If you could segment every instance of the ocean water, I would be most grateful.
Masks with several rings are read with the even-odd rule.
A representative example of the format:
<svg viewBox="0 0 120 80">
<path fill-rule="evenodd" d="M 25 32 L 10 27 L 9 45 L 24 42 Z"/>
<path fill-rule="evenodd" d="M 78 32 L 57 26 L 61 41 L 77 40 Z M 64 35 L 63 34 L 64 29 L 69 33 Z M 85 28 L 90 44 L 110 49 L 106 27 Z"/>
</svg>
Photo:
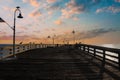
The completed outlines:
<svg viewBox="0 0 120 80">
<path fill-rule="evenodd" d="M 0 44 L 0 47 L 12 46 L 12 44 Z"/>
<path fill-rule="evenodd" d="M 102 44 L 100 45 L 99 46 L 107 47 L 120 49 L 120 44 Z"/>
<path fill-rule="evenodd" d="M 112 48 L 120 49 L 120 44 L 103 44 L 101 45 L 97 45 L 100 46 Z M 114 61 L 118 62 L 118 59 L 108 56 L 105 57 L 107 58 Z M 106 54 L 108 54 L 118 57 L 118 54 L 114 53 L 113 53 L 106 51 Z"/>
</svg>

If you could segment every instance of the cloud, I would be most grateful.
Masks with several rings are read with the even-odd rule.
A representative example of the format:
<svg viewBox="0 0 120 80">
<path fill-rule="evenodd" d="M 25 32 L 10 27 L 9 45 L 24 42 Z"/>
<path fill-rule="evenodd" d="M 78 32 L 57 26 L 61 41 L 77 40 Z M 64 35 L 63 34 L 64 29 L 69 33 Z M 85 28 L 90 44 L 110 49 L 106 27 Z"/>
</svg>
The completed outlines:
<svg viewBox="0 0 120 80">
<path fill-rule="evenodd" d="M 77 17 L 73 17 L 74 22 L 75 21 L 78 21 L 80 19 Z"/>
<path fill-rule="evenodd" d="M 96 10 L 96 13 L 106 12 L 119 13 L 120 11 L 120 7 L 116 6 L 110 6 L 108 7 L 100 8 Z"/>
<path fill-rule="evenodd" d="M 35 11 L 34 11 L 28 15 L 31 17 L 38 17 L 42 15 L 42 14 L 39 9 Z"/>
<path fill-rule="evenodd" d="M 73 15 L 77 15 L 82 13 L 87 12 L 93 7 L 101 2 L 101 0 L 70 0 L 69 2 L 65 4 L 65 8 L 61 9 L 62 17 L 63 18 L 70 18 L 75 16 Z"/>
<path fill-rule="evenodd" d="M 75 32 L 75 35 L 74 35 L 77 41 L 78 40 L 89 39 L 89 40 L 93 38 L 98 37 L 105 34 L 112 32 L 115 32 L 119 30 L 111 29 L 98 28 L 100 29 L 95 29 L 87 31 L 79 32 Z M 65 39 L 71 41 L 73 40 L 73 33 L 72 35 L 71 31 L 67 31 L 66 33 L 65 31 L 63 35 L 56 36 L 61 40 Z M 67 34 L 67 35 L 66 36 L 66 34 Z"/>
<path fill-rule="evenodd" d="M 56 29 L 54 28 L 52 28 L 51 31 L 56 31 Z"/>
<path fill-rule="evenodd" d="M 28 30 L 28 28 L 24 26 L 18 26 L 19 29 L 23 31 L 24 30 Z"/>
<path fill-rule="evenodd" d="M 34 39 L 38 40 L 40 38 L 35 36 L 36 35 L 16 35 L 16 43 L 22 41 L 28 42 L 28 40 L 33 40 Z M 6 35 L 8 36 L 4 35 L 0 37 L 1 39 L 2 40 L 7 41 L 5 40 L 10 40 L 11 41 L 13 36 L 11 35 Z"/>
<path fill-rule="evenodd" d="M 69 18 L 73 16 L 75 14 L 79 14 L 85 11 L 85 6 L 81 4 L 82 5 L 78 5 L 75 1 L 76 0 L 71 0 L 70 2 L 66 4 L 66 8 L 65 8 L 61 10 L 62 14 L 62 17 L 65 18 Z"/>
<path fill-rule="evenodd" d="M 41 31 L 39 30 L 37 30 L 32 32 L 36 33 L 41 33 Z"/>
<path fill-rule="evenodd" d="M 4 35 L 5 36 L 1 36 L 0 38 L 3 40 L 12 40 L 12 36 L 8 36 Z"/>
<path fill-rule="evenodd" d="M 100 13 L 105 11 L 105 8 L 100 8 L 96 10 L 96 13 Z"/>
<path fill-rule="evenodd" d="M 52 15 L 54 13 L 52 11 L 48 11 L 48 15 Z"/>
<path fill-rule="evenodd" d="M 115 2 L 120 2 L 120 0 L 115 0 Z"/>
<path fill-rule="evenodd" d="M 58 10 L 59 10 L 65 7 L 64 6 L 65 2 L 64 4 L 62 0 L 56 0 L 55 2 L 47 6 L 47 10 L 55 10 L 53 11 Z"/>
<path fill-rule="evenodd" d="M 4 6 L 3 9 L 7 11 L 14 11 L 16 9 L 12 8 L 8 7 L 9 6 Z"/>
<path fill-rule="evenodd" d="M 63 23 L 61 20 L 58 20 L 54 21 L 55 24 L 60 25 Z"/>
<path fill-rule="evenodd" d="M 83 39 L 87 39 L 96 37 L 102 35 L 106 33 L 113 32 L 117 31 L 118 30 L 110 29 L 106 29 L 100 28 L 102 29 L 95 29 L 85 32 L 81 32 L 76 35 L 81 37 L 78 38 Z"/>
<path fill-rule="evenodd" d="M 56 0 L 47 0 L 48 3 L 52 3 L 56 2 Z"/>
<path fill-rule="evenodd" d="M 40 6 L 40 2 L 39 1 L 41 0 L 23 0 L 24 3 L 28 3 L 32 5 L 34 7 L 39 7 Z"/>
<path fill-rule="evenodd" d="M 92 0 L 94 4 L 97 4 L 101 2 L 103 0 Z"/>
<path fill-rule="evenodd" d="M 8 33 L 5 32 L 1 32 L 0 30 L 0 35 L 6 35 Z"/>
</svg>

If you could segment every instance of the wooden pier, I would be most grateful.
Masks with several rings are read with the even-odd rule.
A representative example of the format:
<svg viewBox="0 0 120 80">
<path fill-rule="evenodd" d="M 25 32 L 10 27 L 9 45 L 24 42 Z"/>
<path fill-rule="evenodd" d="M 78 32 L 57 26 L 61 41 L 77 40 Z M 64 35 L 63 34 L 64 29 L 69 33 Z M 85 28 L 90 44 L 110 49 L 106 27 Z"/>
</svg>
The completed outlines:
<svg viewBox="0 0 120 80">
<path fill-rule="evenodd" d="M 75 45 L 66 45 L 51 47 L 39 48 L 26 51 L 19 54 L 17 54 L 17 58 L 15 59 L 8 60 L 4 59 L 0 61 L 0 80 L 120 80 L 120 49 L 116 49 L 103 47 L 95 46 L 84 44 L 77 44 Z M 110 52 L 111 52 L 111 54 L 107 53 Z M 12 58 L 12 55 L 11 57 L 8 58 Z M 112 55 L 115 54 L 117 55 Z"/>
</svg>

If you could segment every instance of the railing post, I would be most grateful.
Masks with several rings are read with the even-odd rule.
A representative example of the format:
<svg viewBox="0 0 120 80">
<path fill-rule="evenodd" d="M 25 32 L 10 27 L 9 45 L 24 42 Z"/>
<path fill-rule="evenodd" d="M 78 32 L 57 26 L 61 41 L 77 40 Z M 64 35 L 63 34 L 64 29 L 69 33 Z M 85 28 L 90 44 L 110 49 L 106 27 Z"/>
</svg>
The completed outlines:
<svg viewBox="0 0 120 80">
<path fill-rule="evenodd" d="M 0 48 L 0 59 L 4 58 L 3 57 L 3 48 Z"/>
<path fill-rule="evenodd" d="M 120 51 L 118 54 L 118 59 L 119 71 L 120 69 Z"/>
<path fill-rule="evenodd" d="M 102 72 L 104 72 L 105 66 L 105 50 L 103 50 L 103 55 L 102 66 Z"/>
<path fill-rule="evenodd" d="M 94 48 L 93 52 L 93 56 L 92 61 L 96 56 L 96 49 Z"/>
<path fill-rule="evenodd" d="M 89 45 L 88 47 L 88 50 L 87 50 L 89 54 Z"/>
<path fill-rule="evenodd" d="M 96 55 L 96 49 L 94 47 L 94 59 Z"/>
<path fill-rule="evenodd" d="M 103 79 L 103 74 L 105 70 L 105 60 L 106 54 L 104 49 L 103 52 L 103 58 L 101 67 L 100 74 L 101 79 Z"/>
<path fill-rule="evenodd" d="M 79 46 L 78 46 L 81 51 L 81 45 L 79 43 Z"/>
<path fill-rule="evenodd" d="M 84 52 L 86 47 L 84 46 L 83 46 L 83 50 Z"/>
<path fill-rule="evenodd" d="M 103 50 L 103 62 L 102 65 L 104 69 L 105 66 L 105 50 Z"/>
</svg>

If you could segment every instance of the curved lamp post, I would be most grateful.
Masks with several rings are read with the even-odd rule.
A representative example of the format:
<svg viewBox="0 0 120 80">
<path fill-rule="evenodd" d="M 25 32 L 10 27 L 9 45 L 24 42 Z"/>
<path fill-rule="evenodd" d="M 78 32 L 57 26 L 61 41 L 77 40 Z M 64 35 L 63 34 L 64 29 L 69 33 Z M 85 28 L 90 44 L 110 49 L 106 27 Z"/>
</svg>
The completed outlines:
<svg viewBox="0 0 120 80">
<path fill-rule="evenodd" d="M 51 38 L 49 35 L 47 38 Z M 49 42 L 49 44 L 50 44 L 50 43 Z"/>
<path fill-rule="evenodd" d="M 6 21 L 5 21 L 1 18 L 0 17 L 0 22 L 5 22 L 13 31 L 13 54 L 14 58 L 16 58 L 15 51 L 15 38 L 16 26 L 16 13 L 18 10 L 19 14 L 17 17 L 18 18 L 23 18 L 22 14 L 21 13 L 20 7 L 18 6 L 17 6 L 14 12 L 14 24 L 12 28 Z"/>
<path fill-rule="evenodd" d="M 15 38 L 16 26 L 16 13 L 18 10 L 19 14 L 17 17 L 18 18 L 23 18 L 22 14 L 21 13 L 20 7 L 18 6 L 17 6 L 14 12 L 14 19 L 13 32 L 13 54 L 16 59 L 15 50 Z"/>
<path fill-rule="evenodd" d="M 74 44 L 75 42 L 75 31 L 73 30 L 72 32 L 74 40 Z"/>
<path fill-rule="evenodd" d="M 56 35 L 53 35 L 53 37 L 49 36 L 46 38 L 52 38 L 53 42 L 53 46 L 54 44 Z"/>
</svg>

